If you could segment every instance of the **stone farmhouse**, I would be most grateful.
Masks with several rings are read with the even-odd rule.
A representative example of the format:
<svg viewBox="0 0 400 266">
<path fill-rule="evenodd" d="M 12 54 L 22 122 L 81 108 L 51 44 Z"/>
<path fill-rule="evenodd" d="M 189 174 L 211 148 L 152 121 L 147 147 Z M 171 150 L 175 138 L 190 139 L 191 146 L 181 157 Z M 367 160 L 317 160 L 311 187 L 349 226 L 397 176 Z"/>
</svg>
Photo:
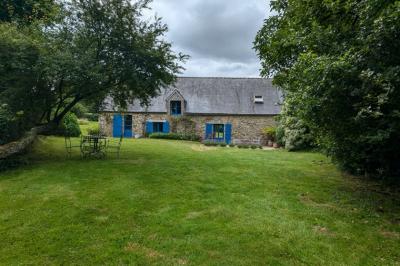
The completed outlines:
<svg viewBox="0 0 400 266">
<path fill-rule="evenodd" d="M 162 90 L 159 96 L 153 98 L 149 106 L 141 106 L 138 100 L 129 104 L 127 110 L 120 112 L 111 99 L 106 99 L 100 117 L 100 129 L 102 133 L 108 136 L 129 138 L 134 137 L 138 138 L 154 133 L 176 133 L 195 134 L 206 140 L 238 144 L 243 143 L 260 143 L 263 128 L 276 124 L 274 117 L 280 113 L 282 97 L 280 90 L 272 85 L 271 79 L 253 78 L 202 78 L 180 77 L 175 84 Z"/>
</svg>

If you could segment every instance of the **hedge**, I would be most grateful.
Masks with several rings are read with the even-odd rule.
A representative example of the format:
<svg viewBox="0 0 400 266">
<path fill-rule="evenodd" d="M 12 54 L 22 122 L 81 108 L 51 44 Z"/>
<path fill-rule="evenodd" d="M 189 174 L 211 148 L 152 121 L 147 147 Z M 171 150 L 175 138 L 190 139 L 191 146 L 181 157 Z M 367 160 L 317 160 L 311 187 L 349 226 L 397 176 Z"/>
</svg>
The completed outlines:
<svg viewBox="0 0 400 266">
<path fill-rule="evenodd" d="M 156 139 L 166 139 L 179 140 L 196 141 L 200 141 L 200 137 L 194 134 L 188 134 L 170 133 L 153 133 L 149 135 L 149 138 Z"/>
</svg>

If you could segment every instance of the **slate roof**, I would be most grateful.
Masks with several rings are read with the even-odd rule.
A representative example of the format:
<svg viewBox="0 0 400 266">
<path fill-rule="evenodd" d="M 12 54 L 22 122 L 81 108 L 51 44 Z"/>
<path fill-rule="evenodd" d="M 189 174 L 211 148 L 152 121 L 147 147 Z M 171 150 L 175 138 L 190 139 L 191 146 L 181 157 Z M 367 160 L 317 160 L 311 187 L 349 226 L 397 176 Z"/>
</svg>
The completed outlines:
<svg viewBox="0 0 400 266">
<path fill-rule="evenodd" d="M 281 91 L 276 87 L 272 85 L 272 79 L 254 78 L 206 78 L 180 77 L 174 85 L 162 90 L 159 96 L 152 99 L 150 106 L 146 107 L 142 107 L 138 101 L 128 105 L 128 112 L 141 113 L 141 112 L 158 113 L 163 113 L 167 112 L 166 105 L 166 100 L 175 90 L 179 91 L 186 101 L 186 113 L 193 114 L 220 114 L 243 115 L 274 115 L 279 114 L 281 109 L 282 95 Z M 103 111 L 117 111 L 114 107 L 111 99 L 106 99 Z M 254 103 L 254 96 L 263 96 L 264 104 L 258 104 Z"/>
</svg>

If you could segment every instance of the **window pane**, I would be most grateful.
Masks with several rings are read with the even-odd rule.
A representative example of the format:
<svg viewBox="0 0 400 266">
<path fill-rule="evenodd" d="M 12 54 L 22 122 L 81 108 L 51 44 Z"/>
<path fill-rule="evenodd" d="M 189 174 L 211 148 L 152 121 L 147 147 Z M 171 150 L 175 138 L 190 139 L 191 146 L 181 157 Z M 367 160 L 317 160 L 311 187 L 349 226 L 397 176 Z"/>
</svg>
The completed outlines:
<svg viewBox="0 0 400 266">
<path fill-rule="evenodd" d="M 163 123 L 161 122 L 153 122 L 153 132 L 156 133 L 162 133 L 163 131 Z"/>
<path fill-rule="evenodd" d="M 181 113 L 181 101 L 172 101 L 170 102 L 171 114 L 176 115 L 180 115 Z"/>
<path fill-rule="evenodd" d="M 125 130 L 130 130 L 132 127 L 132 115 L 125 115 L 124 118 L 124 126 Z"/>
<path fill-rule="evenodd" d="M 222 124 L 214 124 L 213 127 L 213 138 L 216 139 L 224 139 L 224 125 Z"/>
</svg>

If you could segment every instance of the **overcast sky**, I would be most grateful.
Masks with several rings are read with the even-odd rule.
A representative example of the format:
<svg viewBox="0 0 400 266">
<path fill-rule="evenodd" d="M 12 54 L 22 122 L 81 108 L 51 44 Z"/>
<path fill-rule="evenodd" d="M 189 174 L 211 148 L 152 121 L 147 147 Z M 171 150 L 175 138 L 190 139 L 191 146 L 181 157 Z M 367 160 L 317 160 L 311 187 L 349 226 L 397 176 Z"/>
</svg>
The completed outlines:
<svg viewBox="0 0 400 266">
<path fill-rule="evenodd" d="M 168 41 L 172 42 L 174 51 L 185 53 L 191 57 L 184 66 L 187 70 L 180 76 L 255 77 L 259 76 L 260 64 L 255 52 L 252 48 L 254 39 L 257 32 L 261 27 L 265 18 L 269 15 L 269 0 L 153 0 L 151 12 L 162 18 L 169 27 L 169 31 L 166 37 Z"/>
</svg>

